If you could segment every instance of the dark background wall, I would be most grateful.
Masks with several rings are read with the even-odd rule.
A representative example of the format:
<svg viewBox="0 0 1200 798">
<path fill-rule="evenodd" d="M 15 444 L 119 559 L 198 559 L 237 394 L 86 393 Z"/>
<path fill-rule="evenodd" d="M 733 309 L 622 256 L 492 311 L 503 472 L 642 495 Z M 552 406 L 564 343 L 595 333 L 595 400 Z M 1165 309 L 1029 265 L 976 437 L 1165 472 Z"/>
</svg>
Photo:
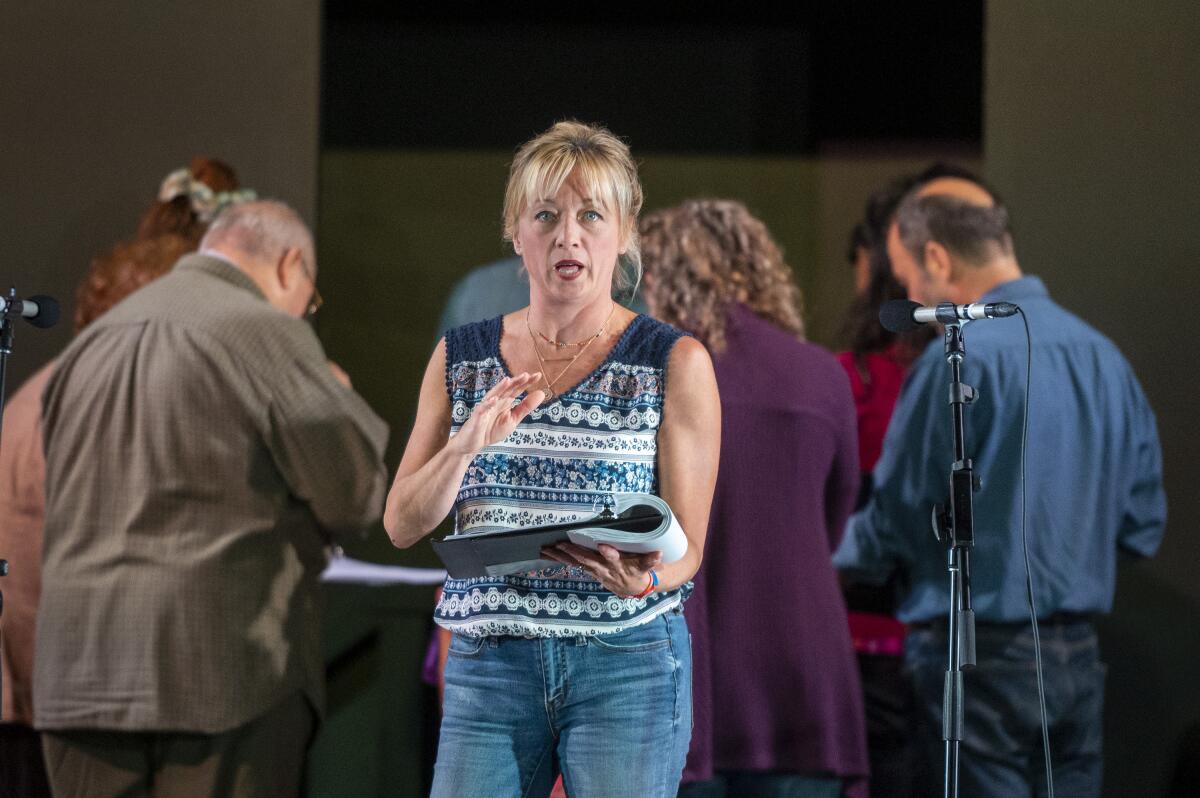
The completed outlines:
<svg viewBox="0 0 1200 798">
<path fill-rule="evenodd" d="M 65 322 L 49 332 L 19 326 L 8 378 L 13 386 L 61 349 L 69 338 L 74 289 L 91 258 L 120 238 L 129 237 L 165 175 L 198 154 L 220 157 L 233 165 L 245 185 L 292 203 L 306 218 L 314 218 L 316 198 L 320 40 L 320 3 L 316 0 L 266 0 L 250 3 L 216 0 L 177 3 L 131 0 L 115 3 L 83 3 L 66 0 L 5 0 L 0 7 L 0 286 L 26 294 L 45 293 L 64 299 Z"/>
<path fill-rule="evenodd" d="M 1191 307 L 1200 293 L 1200 149 L 1200 91 L 1200 12 L 1194 3 L 1178 0 L 1132 5 L 1110 0 L 1087 3 L 1044 3 L 1031 0 L 989 3 L 987 23 L 985 157 L 987 174 L 1007 196 L 1017 228 L 1018 255 L 1024 267 L 1043 275 L 1055 296 L 1113 338 L 1134 365 L 1158 417 L 1171 519 L 1162 550 L 1155 560 L 1121 569 L 1115 612 L 1102 627 L 1102 646 L 1109 663 L 1106 770 L 1107 796 L 1162 796 L 1177 758 L 1199 755 L 1180 751 L 1180 733 L 1200 723 L 1200 541 L 1194 532 L 1200 517 L 1200 492 L 1196 491 L 1200 438 L 1195 431 L 1195 342 L 1200 339 L 1200 322 Z M 1075 465 L 1064 457 L 1064 470 Z"/>
</svg>

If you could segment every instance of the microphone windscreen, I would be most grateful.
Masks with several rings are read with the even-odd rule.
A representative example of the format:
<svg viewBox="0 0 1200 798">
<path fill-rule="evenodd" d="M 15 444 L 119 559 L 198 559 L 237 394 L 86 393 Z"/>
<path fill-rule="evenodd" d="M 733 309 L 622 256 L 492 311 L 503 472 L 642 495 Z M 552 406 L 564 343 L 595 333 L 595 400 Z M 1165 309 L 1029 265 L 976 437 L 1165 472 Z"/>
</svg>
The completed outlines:
<svg viewBox="0 0 1200 798">
<path fill-rule="evenodd" d="M 889 331 L 896 333 L 906 332 L 917 328 L 920 324 L 914 320 L 913 314 L 915 310 L 921 307 L 919 303 L 908 300 L 899 299 L 886 302 L 880 307 L 879 319 L 882 326 Z"/>
<path fill-rule="evenodd" d="M 27 319 L 31 324 L 40 328 L 51 328 L 60 320 L 60 304 L 56 299 L 42 295 L 30 297 L 29 301 L 36 303 L 38 307 L 37 314 Z"/>
</svg>

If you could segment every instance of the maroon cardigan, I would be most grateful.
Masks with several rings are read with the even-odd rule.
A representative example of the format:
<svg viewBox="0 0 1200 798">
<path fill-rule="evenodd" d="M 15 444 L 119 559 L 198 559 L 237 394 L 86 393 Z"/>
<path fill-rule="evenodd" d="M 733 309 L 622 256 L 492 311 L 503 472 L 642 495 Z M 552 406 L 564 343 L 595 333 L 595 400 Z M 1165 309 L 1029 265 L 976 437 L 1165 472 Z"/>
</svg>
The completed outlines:
<svg viewBox="0 0 1200 798">
<path fill-rule="evenodd" d="M 840 776 L 848 781 L 848 794 L 864 794 L 868 765 L 862 693 L 843 600 L 831 559 L 854 503 L 859 483 L 855 408 L 846 374 L 832 355 L 816 345 L 802 343 L 739 305 L 730 314 L 726 350 L 714 358 L 723 414 L 720 467 L 702 566 L 686 610 L 694 646 L 694 733 L 683 781 L 703 780 L 724 769 L 789 771 Z"/>
</svg>

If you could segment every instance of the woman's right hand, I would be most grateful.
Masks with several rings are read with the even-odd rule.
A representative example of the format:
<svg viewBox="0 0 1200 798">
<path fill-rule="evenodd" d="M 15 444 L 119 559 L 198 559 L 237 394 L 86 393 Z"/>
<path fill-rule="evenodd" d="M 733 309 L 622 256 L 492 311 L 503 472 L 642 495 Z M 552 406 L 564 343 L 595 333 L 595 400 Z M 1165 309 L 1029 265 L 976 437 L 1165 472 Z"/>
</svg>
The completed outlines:
<svg viewBox="0 0 1200 798">
<path fill-rule="evenodd" d="M 449 441 L 447 447 L 463 455 L 473 456 L 485 447 L 500 442 L 509 436 L 518 424 L 544 400 L 545 394 L 542 390 L 528 390 L 541 380 L 541 373 L 523 373 L 505 378 L 495 385 L 474 408 L 470 417 Z M 514 405 L 514 400 L 527 389 L 528 393 L 522 401 Z"/>
<path fill-rule="evenodd" d="M 436 527 L 451 512 L 465 473 L 473 457 L 484 447 L 502 441 L 543 400 L 544 392 L 536 389 L 514 406 L 514 401 L 541 379 L 541 375 L 524 373 L 501 380 L 476 405 L 471 415 L 454 436 L 449 436 L 453 412 L 445 384 L 446 347 L 443 339 L 435 349 L 426 368 L 415 422 L 385 505 L 383 523 L 393 544 L 401 548 L 410 546 Z"/>
</svg>

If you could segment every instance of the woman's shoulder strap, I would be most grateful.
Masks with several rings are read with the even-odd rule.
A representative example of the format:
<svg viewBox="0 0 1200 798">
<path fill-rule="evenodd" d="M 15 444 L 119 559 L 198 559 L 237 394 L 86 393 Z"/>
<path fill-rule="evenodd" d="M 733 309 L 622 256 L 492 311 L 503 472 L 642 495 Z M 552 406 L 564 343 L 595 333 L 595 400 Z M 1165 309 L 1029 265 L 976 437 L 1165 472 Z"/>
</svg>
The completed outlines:
<svg viewBox="0 0 1200 798">
<path fill-rule="evenodd" d="M 624 340 L 623 352 L 616 353 L 621 361 L 634 365 L 665 369 L 672 348 L 679 339 L 689 334 L 665 322 L 660 321 L 642 313 L 630 323 L 637 328 L 628 330 Z"/>
<path fill-rule="evenodd" d="M 476 362 L 495 356 L 498 351 L 501 326 L 501 316 L 490 319 L 471 323 L 448 329 L 445 334 L 447 367 L 464 362 Z"/>
</svg>

